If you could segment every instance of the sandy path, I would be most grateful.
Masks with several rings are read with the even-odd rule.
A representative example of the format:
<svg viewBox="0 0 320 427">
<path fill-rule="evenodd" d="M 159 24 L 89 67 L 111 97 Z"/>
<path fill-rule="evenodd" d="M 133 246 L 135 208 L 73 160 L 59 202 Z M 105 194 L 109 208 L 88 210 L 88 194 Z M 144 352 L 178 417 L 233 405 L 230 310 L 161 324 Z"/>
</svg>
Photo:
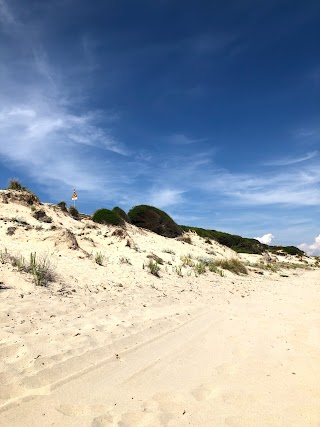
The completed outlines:
<svg viewBox="0 0 320 427">
<path fill-rule="evenodd" d="M 266 286 L 256 287 L 250 286 L 251 292 L 242 299 L 237 292 L 230 294 L 230 302 L 210 307 L 206 313 L 191 319 L 180 326 L 138 347 L 119 354 L 98 367 L 94 366 L 85 373 L 54 388 L 43 390 L 43 395 L 23 401 L 0 414 L 0 424 L 7 426 L 78 426 L 122 426 L 265 426 L 320 426 L 320 317 L 319 310 L 320 282 L 318 271 L 312 271 L 303 276 L 271 282 Z"/>
</svg>

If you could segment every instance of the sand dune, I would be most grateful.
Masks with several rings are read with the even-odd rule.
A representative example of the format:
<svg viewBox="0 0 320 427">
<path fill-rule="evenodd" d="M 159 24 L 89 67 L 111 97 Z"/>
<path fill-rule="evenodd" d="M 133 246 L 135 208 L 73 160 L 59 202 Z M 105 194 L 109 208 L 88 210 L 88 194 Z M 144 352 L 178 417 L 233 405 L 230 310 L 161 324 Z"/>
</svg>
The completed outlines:
<svg viewBox="0 0 320 427">
<path fill-rule="evenodd" d="M 0 203 L 0 228 L 2 260 L 0 267 L 0 361 L 0 424 L 7 426 L 214 426 L 318 426 L 320 422 L 320 356 L 319 273 L 312 258 L 278 257 L 276 264 L 282 262 L 282 267 L 276 270 L 259 267 L 260 256 L 240 255 L 214 242 L 209 244 L 191 232 L 192 245 L 173 239 L 168 239 L 130 225 L 124 230 L 110 226 L 95 225 L 90 219 L 75 220 L 54 205 L 40 204 L 35 209 L 42 209 L 52 219 L 52 223 L 43 223 L 34 218 L 32 208 L 16 194 L 8 203 Z M 183 265 L 183 256 L 195 263 L 201 258 L 220 259 L 237 257 L 247 264 L 250 274 L 238 276 L 229 271 L 197 274 L 193 266 Z M 31 253 L 36 253 L 37 260 L 46 257 L 56 278 L 48 287 L 36 286 L 32 275 L 9 262 L 9 255 L 27 264 Z M 150 274 L 147 264 L 156 257 L 161 257 L 160 278 Z M 102 266 L 96 263 L 97 254 L 101 254 Z"/>
</svg>

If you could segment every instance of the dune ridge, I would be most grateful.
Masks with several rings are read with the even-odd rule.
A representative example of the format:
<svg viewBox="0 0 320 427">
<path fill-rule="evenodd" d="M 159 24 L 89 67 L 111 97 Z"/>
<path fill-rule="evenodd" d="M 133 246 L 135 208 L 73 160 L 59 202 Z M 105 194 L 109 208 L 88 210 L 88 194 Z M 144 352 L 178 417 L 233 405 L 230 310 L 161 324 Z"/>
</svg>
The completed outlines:
<svg viewBox="0 0 320 427">
<path fill-rule="evenodd" d="M 315 425 L 320 416 L 316 409 L 319 387 L 313 384 L 311 372 L 318 372 L 315 360 L 319 355 L 318 314 L 314 303 L 319 295 L 317 260 L 311 257 L 239 254 L 213 241 L 209 242 L 192 232 L 184 234 L 191 242 L 163 237 L 130 224 L 120 227 L 96 224 L 87 215 L 77 221 L 57 206 L 33 200 L 31 206 L 25 194 L 6 190 L 0 192 L 0 234 L 1 238 L 0 289 L 0 364 L 0 421 L 7 425 L 38 425 L 37 416 L 31 411 L 39 404 L 37 397 L 51 408 L 46 423 L 57 421 L 57 425 L 128 426 L 185 425 L 186 420 L 193 425 L 290 425 Z M 247 403 L 242 400 L 236 385 L 233 392 L 225 386 L 233 375 L 244 380 L 244 371 L 260 379 L 261 371 L 259 363 L 282 375 L 277 362 L 279 358 L 288 357 L 290 351 L 281 347 L 277 356 L 266 352 L 259 327 L 270 344 L 277 334 L 294 344 L 293 359 L 296 364 L 304 354 L 310 363 L 302 376 L 300 367 L 300 394 L 303 405 L 309 398 L 310 408 L 303 407 L 304 418 L 299 417 L 298 410 L 280 418 L 281 406 L 275 405 L 276 413 L 257 424 L 260 415 L 248 413 Z M 145 380 L 145 368 L 157 378 L 162 376 L 166 366 L 177 363 L 169 356 L 172 336 L 178 336 L 181 349 L 177 360 L 186 365 L 185 375 L 190 381 L 179 379 L 152 385 L 145 383 L 145 389 L 137 392 L 146 400 L 146 389 L 155 397 L 147 403 L 148 410 L 144 411 L 142 406 L 127 402 L 127 395 L 123 388 L 124 400 L 120 402 L 116 386 L 113 392 L 105 386 L 111 396 L 107 404 L 101 402 L 100 394 L 88 409 L 81 396 L 78 404 L 54 404 L 55 391 L 79 382 L 87 375 L 91 391 L 98 371 L 114 367 L 113 381 L 124 374 L 124 380 L 137 385 Z M 12 258 L 27 265 L 32 252 L 38 260 L 47 259 L 55 279 L 46 286 L 36 286 L 31 272 L 11 263 Z M 247 267 L 248 275 L 237 275 L 220 267 L 215 272 L 208 269 L 202 274 L 196 267 L 200 262 L 236 259 Z M 205 337 L 204 359 L 208 362 L 208 379 L 204 382 L 205 372 L 199 373 L 199 355 L 192 357 L 194 344 L 199 345 L 196 330 Z M 33 215 L 40 208 L 51 222 L 38 221 Z M 184 401 L 195 413 L 181 418 Z M 208 407 L 214 403 L 224 408 L 219 416 Z M 249 332 L 253 338 L 254 346 L 241 342 Z M 277 332 L 277 317 L 283 310 L 284 322 Z M 128 360 L 128 370 L 122 373 L 118 363 Z M 265 396 L 266 402 L 263 412 L 272 411 L 271 401 Z M 151 273 L 150 262 L 160 268 L 158 276 Z M 250 396 L 255 394 L 254 381 L 250 380 Z M 117 395 L 118 410 L 109 406 Z M 233 334 L 229 319 L 238 321 Z M 171 408 L 172 396 L 176 396 L 176 406 Z M 215 325 L 209 334 L 206 324 Z M 293 386 L 291 377 L 285 391 Z M 160 362 L 162 370 L 154 371 Z M 215 354 L 213 341 L 219 349 Z M 153 356 L 159 351 L 159 361 Z M 210 370 L 211 359 L 215 370 Z M 243 371 L 237 364 L 243 362 Z M 185 385 L 179 391 L 178 383 Z M 286 301 L 282 311 L 281 301 Z M 257 394 L 262 388 L 257 385 Z M 211 358 L 206 355 L 210 349 Z"/>
</svg>

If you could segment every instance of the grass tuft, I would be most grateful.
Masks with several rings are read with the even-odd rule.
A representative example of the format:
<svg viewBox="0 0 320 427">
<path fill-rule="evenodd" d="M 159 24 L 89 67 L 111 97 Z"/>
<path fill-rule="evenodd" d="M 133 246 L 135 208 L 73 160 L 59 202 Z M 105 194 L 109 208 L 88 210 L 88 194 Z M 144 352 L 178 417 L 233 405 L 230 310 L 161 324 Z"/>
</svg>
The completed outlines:
<svg viewBox="0 0 320 427">
<path fill-rule="evenodd" d="M 182 263 L 183 268 L 184 267 L 187 266 L 192 267 L 194 266 L 194 262 L 192 261 L 192 257 L 189 253 L 188 255 L 181 256 L 180 259 Z"/>
<path fill-rule="evenodd" d="M 104 261 L 105 257 L 101 252 L 97 252 L 99 253 L 96 253 L 95 257 L 95 261 L 98 265 L 102 266 Z"/>
<path fill-rule="evenodd" d="M 200 275 L 205 273 L 206 271 L 206 266 L 204 262 L 201 261 L 197 263 L 194 266 L 194 270 L 196 274 Z"/>
<path fill-rule="evenodd" d="M 160 269 L 160 268 L 157 262 L 156 262 L 151 259 L 150 259 L 147 265 L 147 266 L 149 269 L 150 273 L 157 277 L 160 277 L 159 273 Z"/>
<path fill-rule="evenodd" d="M 231 258 L 233 259 L 223 260 L 217 260 L 216 259 L 215 264 L 223 269 L 228 270 L 238 275 L 241 274 L 248 274 L 248 271 L 245 265 L 239 260 L 235 258 Z"/>
<path fill-rule="evenodd" d="M 30 263 L 28 267 L 27 266 L 27 271 L 33 275 L 34 281 L 37 286 L 47 286 L 51 282 L 55 280 L 55 274 L 51 265 L 50 258 L 46 255 L 42 256 L 38 261 L 36 257 L 36 253 L 30 253 Z"/>
<path fill-rule="evenodd" d="M 122 264 L 127 264 L 132 265 L 129 259 L 130 258 L 124 257 L 120 257 L 119 262 Z"/>
</svg>

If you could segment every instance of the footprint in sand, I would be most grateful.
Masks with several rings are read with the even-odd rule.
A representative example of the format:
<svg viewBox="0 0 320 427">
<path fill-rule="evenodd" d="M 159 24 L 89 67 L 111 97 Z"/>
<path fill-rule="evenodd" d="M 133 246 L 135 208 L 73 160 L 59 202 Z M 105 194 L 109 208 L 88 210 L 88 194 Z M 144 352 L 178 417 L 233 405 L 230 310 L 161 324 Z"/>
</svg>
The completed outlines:
<svg viewBox="0 0 320 427">
<path fill-rule="evenodd" d="M 196 400 L 201 401 L 212 399 L 218 396 L 219 394 L 219 390 L 214 388 L 209 382 L 208 384 L 202 384 L 191 392 L 191 393 Z"/>
<path fill-rule="evenodd" d="M 75 405 L 70 404 L 68 405 L 61 405 L 58 407 L 56 409 L 63 414 L 67 416 L 74 417 L 88 416 L 89 415 L 96 416 L 101 415 L 106 416 L 110 414 L 108 414 L 109 406 L 103 405 L 87 405 L 83 404 Z"/>
<path fill-rule="evenodd" d="M 110 414 L 108 413 L 101 416 L 94 418 L 93 423 L 92 421 L 91 427 L 110 427 L 115 425 L 113 421 L 114 421 L 113 416 Z"/>
<path fill-rule="evenodd" d="M 143 410 L 136 410 L 138 411 L 133 411 L 122 414 L 121 418 L 117 425 L 120 427 L 159 427 L 163 426 L 159 418 L 159 413 L 153 413 Z M 105 427 L 102 423 L 101 427 Z M 96 426 L 100 427 L 100 425 Z"/>
<path fill-rule="evenodd" d="M 159 427 L 173 425 L 175 421 L 184 416 L 187 404 L 185 395 L 176 393 L 158 392 L 149 400 L 144 402 L 138 410 L 128 412 L 122 415 L 120 420 L 117 425 L 120 427 Z"/>
</svg>

